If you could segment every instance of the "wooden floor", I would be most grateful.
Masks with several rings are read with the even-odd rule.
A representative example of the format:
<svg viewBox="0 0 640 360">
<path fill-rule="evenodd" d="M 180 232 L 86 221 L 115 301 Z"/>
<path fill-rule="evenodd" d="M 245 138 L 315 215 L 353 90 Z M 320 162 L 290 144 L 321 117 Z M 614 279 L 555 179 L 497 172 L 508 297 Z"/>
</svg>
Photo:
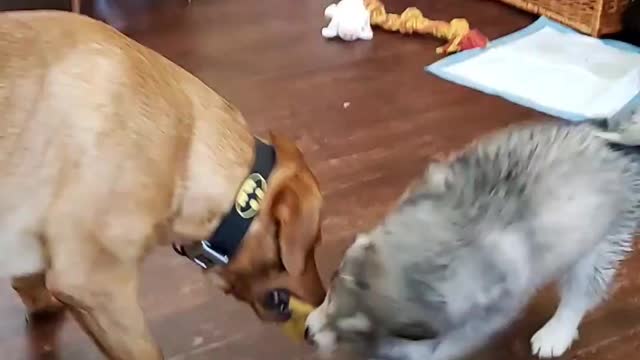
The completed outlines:
<svg viewBox="0 0 640 360">
<path fill-rule="evenodd" d="M 512 123 L 545 117 L 505 101 L 448 83 L 424 72 L 423 67 L 437 59 L 434 50 L 439 43 L 432 39 L 377 32 L 372 42 L 343 43 L 323 40 L 320 35 L 326 0 L 192 0 L 190 7 L 181 6 L 142 17 L 139 12 L 124 31 L 185 67 L 228 98 L 242 110 L 259 135 L 271 128 L 297 139 L 318 177 L 326 197 L 325 243 L 316 259 L 326 275 L 336 266 L 353 233 L 377 222 L 408 182 L 430 159 L 460 146 L 482 133 Z M 149 258 L 144 267 L 143 304 L 155 335 L 169 359 L 281 360 L 313 358 L 304 346 L 290 343 L 277 328 L 259 324 L 245 307 L 208 288 L 195 267 L 166 249 L 160 249 Z M 640 256 L 626 262 L 617 290 L 611 301 L 589 317 L 582 327 L 581 339 L 565 359 L 596 360 L 618 360 L 638 358 L 640 335 Z M 95 348 L 70 319 L 51 319 L 26 326 L 22 308 L 5 279 L 0 296 L 0 359 L 101 359 Z M 533 19 L 494 0 L 388 0 L 389 10 L 398 11 L 416 3 L 429 17 L 443 19 L 464 16 L 491 38 L 505 35 L 529 23 Z M 519 322 L 474 360 L 529 360 L 529 338 L 552 313 L 555 302 L 553 291 L 545 290 Z"/>
</svg>

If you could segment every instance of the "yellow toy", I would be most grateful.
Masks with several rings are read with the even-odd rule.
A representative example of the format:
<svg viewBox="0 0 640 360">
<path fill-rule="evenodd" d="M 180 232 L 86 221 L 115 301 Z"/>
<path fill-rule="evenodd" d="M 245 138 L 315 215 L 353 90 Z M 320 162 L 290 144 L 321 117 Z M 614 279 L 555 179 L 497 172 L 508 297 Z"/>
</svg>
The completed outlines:
<svg viewBox="0 0 640 360">
<path fill-rule="evenodd" d="M 377 26 L 385 30 L 405 34 L 411 34 L 416 33 L 424 35 L 429 34 L 448 41 L 447 44 L 436 49 L 437 54 L 448 54 L 475 48 L 485 48 L 488 44 L 488 39 L 476 29 L 470 29 L 469 23 L 464 19 L 455 19 L 449 22 L 431 20 L 424 17 L 420 10 L 414 7 L 407 8 L 401 15 L 395 14 L 387 13 L 383 4 L 378 0 L 364 0 L 365 5 L 370 14 L 370 25 Z"/>
<path fill-rule="evenodd" d="M 268 293 L 264 302 L 265 309 L 267 309 L 286 318 L 286 321 L 283 325 L 283 329 L 286 335 L 296 341 L 300 341 L 304 340 L 305 326 L 306 320 L 309 315 L 314 309 L 314 307 L 296 298 L 286 289 L 275 289 Z"/>
<path fill-rule="evenodd" d="M 304 339 L 305 325 L 307 317 L 314 309 L 314 307 L 292 297 L 289 300 L 289 304 L 288 308 L 291 315 L 290 319 L 283 325 L 283 329 L 286 335 L 296 341 L 303 341 Z"/>
</svg>

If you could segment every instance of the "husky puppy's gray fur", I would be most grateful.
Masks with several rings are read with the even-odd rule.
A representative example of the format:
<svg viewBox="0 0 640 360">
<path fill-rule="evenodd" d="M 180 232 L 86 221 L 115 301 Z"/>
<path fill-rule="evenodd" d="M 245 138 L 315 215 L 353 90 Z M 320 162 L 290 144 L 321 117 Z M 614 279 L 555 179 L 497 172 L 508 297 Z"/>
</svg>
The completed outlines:
<svg viewBox="0 0 640 360">
<path fill-rule="evenodd" d="M 616 148 L 599 135 L 594 126 L 545 123 L 512 127 L 487 136 L 468 147 L 449 161 L 431 165 L 391 214 L 372 230 L 359 235 L 347 252 L 324 302 L 307 320 L 308 339 L 316 344 L 321 353 L 332 354 L 341 343 L 375 344 L 374 358 L 418 360 L 451 360 L 463 357 L 489 341 L 492 336 L 509 325 L 540 288 L 555 280 L 559 283 L 561 301 L 554 315 L 531 339 L 532 352 L 542 358 L 561 356 L 578 336 L 578 327 L 584 315 L 606 297 L 618 265 L 630 250 L 639 219 L 640 177 L 639 156 L 627 147 Z"/>
</svg>

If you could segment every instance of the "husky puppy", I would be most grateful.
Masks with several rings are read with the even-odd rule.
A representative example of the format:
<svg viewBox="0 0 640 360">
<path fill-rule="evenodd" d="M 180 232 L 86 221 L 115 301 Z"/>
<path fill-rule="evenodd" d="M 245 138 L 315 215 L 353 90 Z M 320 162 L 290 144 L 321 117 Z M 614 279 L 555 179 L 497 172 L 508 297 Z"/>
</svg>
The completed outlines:
<svg viewBox="0 0 640 360">
<path fill-rule="evenodd" d="M 514 320 L 540 288 L 555 280 L 559 282 L 561 301 L 554 315 L 531 339 L 532 353 L 542 358 L 557 357 L 566 352 L 578 335 L 578 327 L 584 315 L 606 297 L 618 265 L 630 250 L 640 215 L 640 158 L 631 147 L 611 145 L 611 133 L 599 131 L 593 124 L 577 125 L 544 123 L 512 127 L 485 137 L 446 162 L 432 164 L 390 215 L 369 232 L 360 234 L 347 252 L 323 304 L 310 315 L 307 321 L 307 338 L 323 353 L 333 353 L 339 344 L 358 343 L 373 347 L 372 357 L 380 359 L 433 360 L 459 359 L 482 346 Z"/>
</svg>

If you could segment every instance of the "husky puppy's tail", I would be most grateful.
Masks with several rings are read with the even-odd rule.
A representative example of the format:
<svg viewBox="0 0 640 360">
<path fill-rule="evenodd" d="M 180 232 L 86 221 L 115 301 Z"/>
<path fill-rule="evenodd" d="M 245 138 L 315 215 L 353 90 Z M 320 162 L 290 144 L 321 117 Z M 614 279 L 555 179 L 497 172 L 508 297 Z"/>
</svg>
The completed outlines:
<svg viewBox="0 0 640 360">
<path fill-rule="evenodd" d="M 611 119 L 597 120 L 590 123 L 599 129 L 597 135 L 608 141 L 612 144 L 624 147 L 640 147 L 640 105 L 617 115 Z M 631 0 L 624 12 L 622 17 L 622 30 L 625 40 L 640 46 L 640 0 Z"/>
<path fill-rule="evenodd" d="M 640 108 L 636 108 L 631 110 L 610 119 L 601 119 L 592 121 L 591 123 L 596 129 L 596 135 L 606 140 L 610 143 L 625 146 L 635 147 L 640 146 Z M 636 0 L 634 1 L 640 3 L 640 0 Z"/>
</svg>

